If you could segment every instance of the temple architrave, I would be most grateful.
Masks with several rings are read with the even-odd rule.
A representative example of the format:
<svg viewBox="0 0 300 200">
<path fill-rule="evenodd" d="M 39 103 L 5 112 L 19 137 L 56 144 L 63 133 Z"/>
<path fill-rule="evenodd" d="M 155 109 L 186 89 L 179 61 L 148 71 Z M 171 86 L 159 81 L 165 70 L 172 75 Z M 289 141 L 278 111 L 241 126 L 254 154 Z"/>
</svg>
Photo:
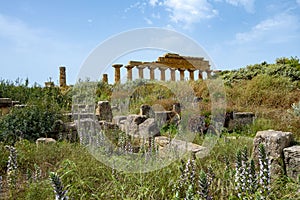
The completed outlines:
<svg viewBox="0 0 300 200">
<path fill-rule="evenodd" d="M 123 66 L 122 64 L 115 64 L 111 67 L 115 67 L 115 78 L 114 76 L 115 83 L 120 83 L 121 73 L 121 68 L 124 67 L 127 69 L 127 81 L 131 81 L 133 78 L 132 73 L 135 68 L 138 70 L 138 76 L 140 79 L 144 79 L 144 70 L 149 70 L 150 74 L 150 80 L 156 80 L 155 74 L 155 70 L 160 70 L 160 75 L 159 80 L 166 81 L 166 70 L 169 69 L 170 75 L 170 81 L 176 81 L 176 71 L 179 71 L 180 77 L 180 81 L 184 81 L 186 77 L 185 76 L 185 71 L 189 72 L 188 80 L 195 80 L 194 72 L 198 72 L 198 79 L 203 79 L 203 73 L 206 73 L 206 78 L 211 78 L 211 73 L 213 72 L 210 68 L 209 62 L 202 57 L 198 57 L 182 56 L 178 54 L 168 53 L 163 56 L 158 58 L 157 61 L 150 62 L 134 61 L 129 61 L 127 65 Z M 107 79 L 106 77 L 105 81 L 106 83 Z M 107 76 L 106 74 L 103 75 Z"/>
</svg>

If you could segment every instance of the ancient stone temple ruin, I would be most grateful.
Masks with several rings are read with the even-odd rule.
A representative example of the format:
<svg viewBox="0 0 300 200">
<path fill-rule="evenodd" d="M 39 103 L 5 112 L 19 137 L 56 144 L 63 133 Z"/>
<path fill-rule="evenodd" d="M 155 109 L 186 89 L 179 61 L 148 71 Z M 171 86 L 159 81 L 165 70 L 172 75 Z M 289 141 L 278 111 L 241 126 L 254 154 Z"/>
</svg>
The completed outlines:
<svg viewBox="0 0 300 200">
<path fill-rule="evenodd" d="M 138 79 L 147 79 L 154 80 L 156 79 L 155 74 L 156 69 L 160 71 L 160 81 L 166 81 L 166 70 L 170 71 L 170 81 L 176 81 L 176 72 L 179 72 L 180 76 L 180 81 L 185 80 L 185 71 L 189 71 L 189 80 L 195 80 L 195 76 L 194 73 L 197 72 L 198 74 L 198 79 L 203 79 L 203 74 L 206 73 L 206 78 L 210 78 L 213 72 L 210 68 L 209 62 L 202 57 L 198 57 L 182 56 L 178 54 L 168 53 L 163 56 L 158 58 L 157 61 L 150 62 L 134 61 L 129 61 L 127 65 L 123 66 L 123 64 L 115 64 L 112 66 L 115 70 L 115 75 L 114 79 L 115 83 L 120 83 L 121 77 L 121 68 L 123 67 L 127 69 L 127 81 L 132 81 L 133 77 L 133 69 L 138 69 Z M 150 77 L 145 77 L 144 72 L 147 68 L 149 71 Z M 107 83 L 107 74 L 104 74 L 102 81 Z"/>
<path fill-rule="evenodd" d="M 66 67 L 61 66 L 59 69 L 60 70 L 59 85 L 60 87 L 64 87 L 67 86 L 66 81 Z"/>
</svg>

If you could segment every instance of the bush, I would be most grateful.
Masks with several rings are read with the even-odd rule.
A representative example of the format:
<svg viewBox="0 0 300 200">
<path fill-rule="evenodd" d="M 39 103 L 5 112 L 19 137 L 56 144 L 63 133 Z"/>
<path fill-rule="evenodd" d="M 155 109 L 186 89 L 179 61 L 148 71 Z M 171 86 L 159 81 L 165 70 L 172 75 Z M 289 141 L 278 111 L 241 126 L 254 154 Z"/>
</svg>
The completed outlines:
<svg viewBox="0 0 300 200">
<path fill-rule="evenodd" d="M 30 104 L 23 108 L 15 108 L 8 114 L 0 118 L 0 140 L 9 143 L 14 143 L 18 138 L 22 138 L 30 140 L 35 140 L 40 137 L 47 137 L 48 132 L 52 131 L 52 127 L 55 121 L 62 118 L 61 112 L 58 104 L 53 103 L 49 102 L 37 102 L 34 104 Z"/>
</svg>

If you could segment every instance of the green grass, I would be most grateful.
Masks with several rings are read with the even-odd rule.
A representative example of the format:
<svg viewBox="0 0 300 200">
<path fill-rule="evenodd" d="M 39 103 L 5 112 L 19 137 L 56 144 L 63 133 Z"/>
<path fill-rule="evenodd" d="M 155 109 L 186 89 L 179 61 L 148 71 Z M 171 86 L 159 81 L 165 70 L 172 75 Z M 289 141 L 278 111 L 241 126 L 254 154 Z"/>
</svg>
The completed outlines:
<svg viewBox="0 0 300 200">
<path fill-rule="evenodd" d="M 126 173 L 113 170 L 97 160 L 83 147 L 75 143 L 60 142 L 52 145 L 42 145 L 38 146 L 25 140 L 17 143 L 19 174 L 17 188 L 13 193 L 15 199 L 54 199 L 54 194 L 49 179 L 49 173 L 53 171 L 57 172 L 61 178 L 63 185 L 68 191 L 68 196 L 74 199 L 172 199 L 174 194 L 172 190 L 175 183 L 177 183 L 181 174 L 180 170 L 181 162 L 178 160 L 166 167 L 152 172 L 144 173 Z M 216 199 L 225 199 L 234 198 L 235 194 L 234 185 L 234 164 L 236 151 L 246 146 L 251 153 L 252 148 L 252 138 L 240 137 L 230 138 L 222 137 L 217 140 L 216 144 L 207 157 L 196 160 L 196 174 L 199 175 L 201 170 L 215 175 L 209 188 L 211 195 Z M 296 199 L 298 187 L 296 183 L 284 177 L 272 184 L 271 199 Z M 29 170 L 34 171 L 34 165 L 40 166 L 42 172 L 40 180 L 26 180 L 26 174 Z M 3 158 L 7 156 L 7 152 L 3 150 L 0 154 Z M 226 172 L 226 159 L 229 164 L 230 170 Z M 2 173 L 6 171 L 5 167 L 3 164 L 1 168 Z"/>
</svg>

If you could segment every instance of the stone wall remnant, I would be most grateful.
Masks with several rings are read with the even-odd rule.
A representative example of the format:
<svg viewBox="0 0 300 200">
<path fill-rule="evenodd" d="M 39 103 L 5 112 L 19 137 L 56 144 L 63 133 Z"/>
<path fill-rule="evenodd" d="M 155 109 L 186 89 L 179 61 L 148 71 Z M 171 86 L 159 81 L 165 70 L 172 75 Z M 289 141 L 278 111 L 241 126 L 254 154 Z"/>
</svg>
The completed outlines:
<svg viewBox="0 0 300 200">
<path fill-rule="evenodd" d="M 286 172 L 289 177 L 293 179 L 297 182 L 300 177 L 300 145 L 293 145 L 295 146 L 288 147 L 283 149 L 284 157 L 284 161 L 286 168 Z"/>
<path fill-rule="evenodd" d="M 110 122 L 112 121 L 113 116 L 111 106 L 109 101 L 100 101 L 99 100 L 98 105 L 96 109 L 96 116 L 97 116 L 99 121 L 104 120 Z"/>
<path fill-rule="evenodd" d="M 284 164 L 283 149 L 290 146 L 292 141 L 293 141 L 293 137 L 291 132 L 286 132 L 270 130 L 265 130 L 267 131 L 258 131 L 254 139 L 253 144 L 253 152 L 255 160 L 258 160 L 258 148 L 260 144 L 264 144 L 266 152 L 268 157 L 269 157 L 271 164 L 271 170 L 270 168 L 271 177 L 275 176 L 275 177 L 284 173 Z"/>
</svg>

